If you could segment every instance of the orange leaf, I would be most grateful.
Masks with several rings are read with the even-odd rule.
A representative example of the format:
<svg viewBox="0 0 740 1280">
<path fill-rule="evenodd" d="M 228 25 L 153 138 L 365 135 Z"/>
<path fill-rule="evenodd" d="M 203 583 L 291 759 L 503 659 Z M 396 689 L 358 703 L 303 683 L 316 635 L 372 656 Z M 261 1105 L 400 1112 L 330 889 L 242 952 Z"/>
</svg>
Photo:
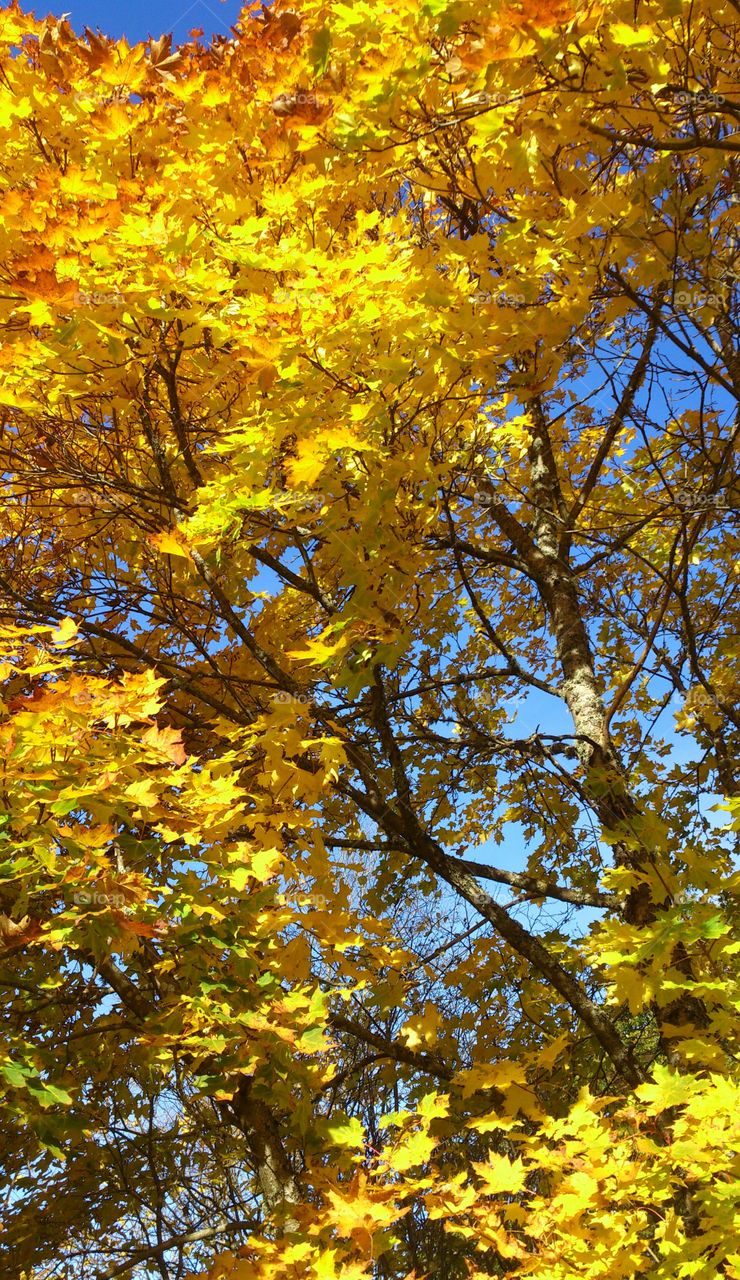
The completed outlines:
<svg viewBox="0 0 740 1280">
<path fill-rule="evenodd" d="M 173 530 L 166 530 L 148 537 L 148 542 L 163 554 L 188 559 L 192 559 L 190 551 L 178 533 Z"/>
</svg>

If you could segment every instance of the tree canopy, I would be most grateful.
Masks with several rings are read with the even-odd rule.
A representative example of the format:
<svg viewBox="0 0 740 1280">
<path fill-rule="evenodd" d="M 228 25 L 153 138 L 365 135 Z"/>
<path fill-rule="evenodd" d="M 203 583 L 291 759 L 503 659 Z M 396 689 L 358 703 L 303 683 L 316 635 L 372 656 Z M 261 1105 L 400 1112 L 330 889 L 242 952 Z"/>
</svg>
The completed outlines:
<svg viewBox="0 0 740 1280">
<path fill-rule="evenodd" d="M 228 39 L 126 43 L 12 6 L 0 13 L 0 330 L 0 744 L 0 904 L 2 1272 L 12 1280 L 182 1280 L 414 1280 L 738 1277 L 737 953 L 740 705 L 737 445 L 740 422 L 739 26 L 736 0 L 392 0 L 278 0 L 247 8 Z"/>
</svg>

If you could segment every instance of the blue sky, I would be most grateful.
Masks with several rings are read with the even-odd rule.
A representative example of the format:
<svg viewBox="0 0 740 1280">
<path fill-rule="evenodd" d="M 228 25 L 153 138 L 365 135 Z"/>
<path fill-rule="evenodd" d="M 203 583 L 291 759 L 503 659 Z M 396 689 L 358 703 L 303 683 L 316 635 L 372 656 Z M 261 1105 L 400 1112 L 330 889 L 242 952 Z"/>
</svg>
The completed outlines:
<svg viewBox="0 0 740 1280">
<path fill-rule="evenodd" d="M 114 37 L 126 37 L 130 42 L 170 32 L 176 44 L 187 40 L 191 28 L 203 28 L 205 40 L 218 33 L 226 34 L 240 13 L 244 0 L 141 0 L 127 0 L 123 3 L 116 3 L 112 0 L 62 0 L 53 6 L 53 11 L 58 17 L 65 11 L 73 28 L 79 32 L 86 26 Z M 47 12 L 43 3 L 29 4 L 40 18 Z"/>
</svg>

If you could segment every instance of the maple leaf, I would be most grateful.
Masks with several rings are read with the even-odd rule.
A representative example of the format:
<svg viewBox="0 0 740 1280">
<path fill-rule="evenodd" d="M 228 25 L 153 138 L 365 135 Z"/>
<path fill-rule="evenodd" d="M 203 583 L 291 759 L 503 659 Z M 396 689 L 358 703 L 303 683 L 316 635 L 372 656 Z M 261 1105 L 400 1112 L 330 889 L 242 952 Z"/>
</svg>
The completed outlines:
<svg viewBox="0 0 740 1280">
<path fill-rule="evenodd" d="M 521 1159 L 510 1160 L 491 1151 L 486 1162 L 473 1162 L 472 1166 L 481 1179 L 486 1192 L 495 1195 L 505 1193 L 509 1194 L 521 1191 L 525 1184 L 527 1171 Z"/>
<path fill-rule="evenodd" d="M 398 1209 L 392 1189 L 382 1189 L 370 1183 L 363 1171 L 357 1171 L 351 1182 L 342 1190 L 331 1188 L 326 1191 L 326 1199 L 331 1208 L 331 1220 L 338 1234 L 355 1240 L 361 1247 L 371 1249 L 373 1234 L 390 1225 L 406 1213 L 408 1209 Z"/>
<path fill-rule="evenodd" d="M 186 764 L 187 756 L 183 746 L 182 737 L 180 732 L 168 726 L 161 727 L 155 724 L 149 727 L 142 735 L 141 741 L 150 746 L 176 766 Z"/>
<path fill-rule="evenodd" d="M 65 649 L 74 644 L 77 638 L 79 628 L 76 622 L 71 618 L 68 617 L 63 619 L 57 628 L 52 631 L 51 636 L 51 640 L 57 649 Z"/>
<path fill-rule="evenodd" d="M 164 530 L 160 533 L 149 535 L 148 542 L 163 554 L 180 558 L 191 559 L 191 553 L 180 532 Z"/>
</svg>

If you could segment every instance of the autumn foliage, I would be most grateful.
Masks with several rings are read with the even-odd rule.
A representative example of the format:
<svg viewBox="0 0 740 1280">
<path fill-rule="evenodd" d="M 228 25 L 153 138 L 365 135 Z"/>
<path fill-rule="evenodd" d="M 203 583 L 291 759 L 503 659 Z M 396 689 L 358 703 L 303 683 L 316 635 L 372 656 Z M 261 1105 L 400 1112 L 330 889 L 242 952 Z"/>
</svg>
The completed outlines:
<svg viewBox="0 0 740 1280">
<path fill-rule="evenodd" d="M 737 1061 L 740 715 L 737 439 L 740 426 L 739 10 L 733 0 L 473 3 L 469 0 L 282 0 L 246 9 L 228 40 L 127 44 L 10 6 L 0 14 L 0 370 L 0 956 L 3 1209 L 0 1271 L 10 1279 L 423 1280 L 509 1275 L 554 1280 L 740 1278 Z"/>
</svg>

